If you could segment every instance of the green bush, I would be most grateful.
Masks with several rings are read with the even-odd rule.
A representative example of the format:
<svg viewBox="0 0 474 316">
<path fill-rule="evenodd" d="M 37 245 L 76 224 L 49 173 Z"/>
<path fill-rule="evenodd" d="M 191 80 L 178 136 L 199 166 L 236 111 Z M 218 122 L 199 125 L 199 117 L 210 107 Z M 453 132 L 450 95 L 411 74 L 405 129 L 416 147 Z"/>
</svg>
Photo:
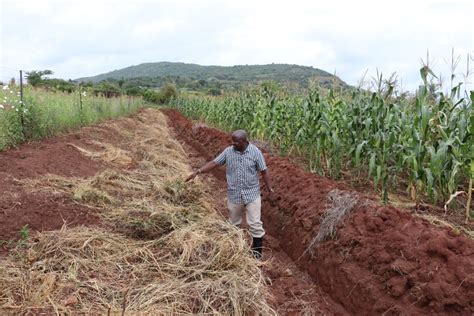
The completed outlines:
<svg viewBox="0 0 474 316">
<path fill-rule="evenodd" d="M 178 95 L 176 87 L 173 84 L 167 83 L 161 87 L 159 91 L 152 90 L 148 89 L 144 91 L 142 95 L 145 100 L 156 104 L 164 104 L 169 102 Z"/>
</svg>

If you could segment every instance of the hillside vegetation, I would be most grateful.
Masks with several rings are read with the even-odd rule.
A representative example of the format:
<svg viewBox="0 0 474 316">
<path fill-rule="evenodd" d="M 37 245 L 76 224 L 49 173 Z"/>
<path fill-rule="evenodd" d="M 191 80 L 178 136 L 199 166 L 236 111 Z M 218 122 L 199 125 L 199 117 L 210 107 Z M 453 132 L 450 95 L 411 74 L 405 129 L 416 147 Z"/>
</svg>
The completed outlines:
<svg viewBox="0 0 474 316">
<path fill-rule="evenodd" d="M 316 68 L 304 66 L 284 64 L 252 65 L 222 66 L 204 66 L 193 64 L 166 62 L 157 62 L 155 63 L 146 63 L 117 70 L 95 76 L 75 79 L 79 82 L 89 82 L 96 83 L 102 81 L 118 82 L 125 86 L 158 87 L 167 82 L 172 82 L 179 88 L 186 88 L 190 90 L 220 89 L 227 90 L 237 89 L 248 85 L 271 81 L 284 85 L 297 88 L 301 87 L 306 88 L 310 81 L 317 81 L 320 86 L 328 88 L 334 85 L 348 87 L 348 85 L 339 78 L 325 71 Z"/>
</svg>

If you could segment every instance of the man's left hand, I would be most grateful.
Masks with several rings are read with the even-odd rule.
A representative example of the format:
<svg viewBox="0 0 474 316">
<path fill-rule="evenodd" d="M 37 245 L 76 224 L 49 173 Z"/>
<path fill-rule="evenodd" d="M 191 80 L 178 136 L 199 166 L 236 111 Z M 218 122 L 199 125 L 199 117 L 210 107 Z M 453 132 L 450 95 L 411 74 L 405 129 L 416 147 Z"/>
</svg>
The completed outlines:
<svg viewBox="0 0 474 316">
<path fill-rule="evenodd" d="M 277 200 L 275 192 L 272 190 L 268 192 L 268 199 L 269 201 L 271 206 L 275 206 L 276 204 L 276 200 Z"/>
</svg>

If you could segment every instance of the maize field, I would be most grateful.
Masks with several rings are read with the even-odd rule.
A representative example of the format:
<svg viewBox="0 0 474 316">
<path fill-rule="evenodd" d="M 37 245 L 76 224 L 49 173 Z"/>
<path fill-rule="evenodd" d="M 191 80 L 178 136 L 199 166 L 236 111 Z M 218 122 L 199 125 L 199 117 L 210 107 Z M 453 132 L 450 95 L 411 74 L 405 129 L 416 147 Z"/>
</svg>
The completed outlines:
<svg viewBox="0 0 474 316">
<path fill-rule="evenodd" d="M 226 130 L 245 129 L 255 138 L 266 140 L 279 147 L 282 154 L 294 153 L 305 158 L 310 171 L 336 179 L 348 174 L 351 181 L 371 183 L 386 203 L 390 187 L 403 188 L 414 201 L 427 198 L 434 203 L 446 202 L 453 193 L 460 190 L 467 191 L 474 153 L 473 139 L 474 119 L 472 108 L 473 90 L 468 97 L 461 95 L 461 85 L 454 87 L 449 94 L 434 93 L 424 84 L 414 97 L 394 96 L 392 87 L 374 92 L 359 89 L 352 91 L 349 95 L 332 91 L 326 93 L 314 87 L 304 94 L 292 95 L 279 91 L 262 88 L 222 97 L 182 96 L 173 101 L 173 105 L 187 116 L 208 122 Z"/>
</svg>

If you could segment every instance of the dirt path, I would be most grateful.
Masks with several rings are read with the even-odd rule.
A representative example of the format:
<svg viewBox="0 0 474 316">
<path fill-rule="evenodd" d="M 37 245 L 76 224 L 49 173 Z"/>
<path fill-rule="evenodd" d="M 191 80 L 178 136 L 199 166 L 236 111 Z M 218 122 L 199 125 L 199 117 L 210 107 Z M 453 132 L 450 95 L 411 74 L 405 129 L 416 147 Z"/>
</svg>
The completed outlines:
<svg viewBox="0 0 474 316">
<path fill-rule="evenodd" d="M 474 313 L 474 241 L 456 231 L 446 227 L 436 227 L 424 219 L 412 216 L 408 211 L 378 204 L 373 198 L 351 191 L 342 184 L 305 172 L 284 158 L 266 154 L 266 158 L 279 199 L 276 206 L 272 206 L 264 200 L 262 213 L 267 232 L 271 234 L 270 248 L 277 244 L 276 253 L 281 248 L 298 267 L 310 275 L 315 285 L 319 285 L 323 292 L 332 298 L 331 306 L 342 306 L 349 314 L 383 314 L 388 315 L 417 314 L 470 315 Z M 179 138 L 190 146 L 206 160 L 213 158 L 230 143 L 229 134 L 201 125 L 194 125 L 176 110 L 165 110 Z M 223 186 L 224 174 L 221 170 L 213 173 Z M 334 215 L 341 220 L 331 222 Z M 334 228 L 337 232 L 334 239 Z"/>
</svg>

